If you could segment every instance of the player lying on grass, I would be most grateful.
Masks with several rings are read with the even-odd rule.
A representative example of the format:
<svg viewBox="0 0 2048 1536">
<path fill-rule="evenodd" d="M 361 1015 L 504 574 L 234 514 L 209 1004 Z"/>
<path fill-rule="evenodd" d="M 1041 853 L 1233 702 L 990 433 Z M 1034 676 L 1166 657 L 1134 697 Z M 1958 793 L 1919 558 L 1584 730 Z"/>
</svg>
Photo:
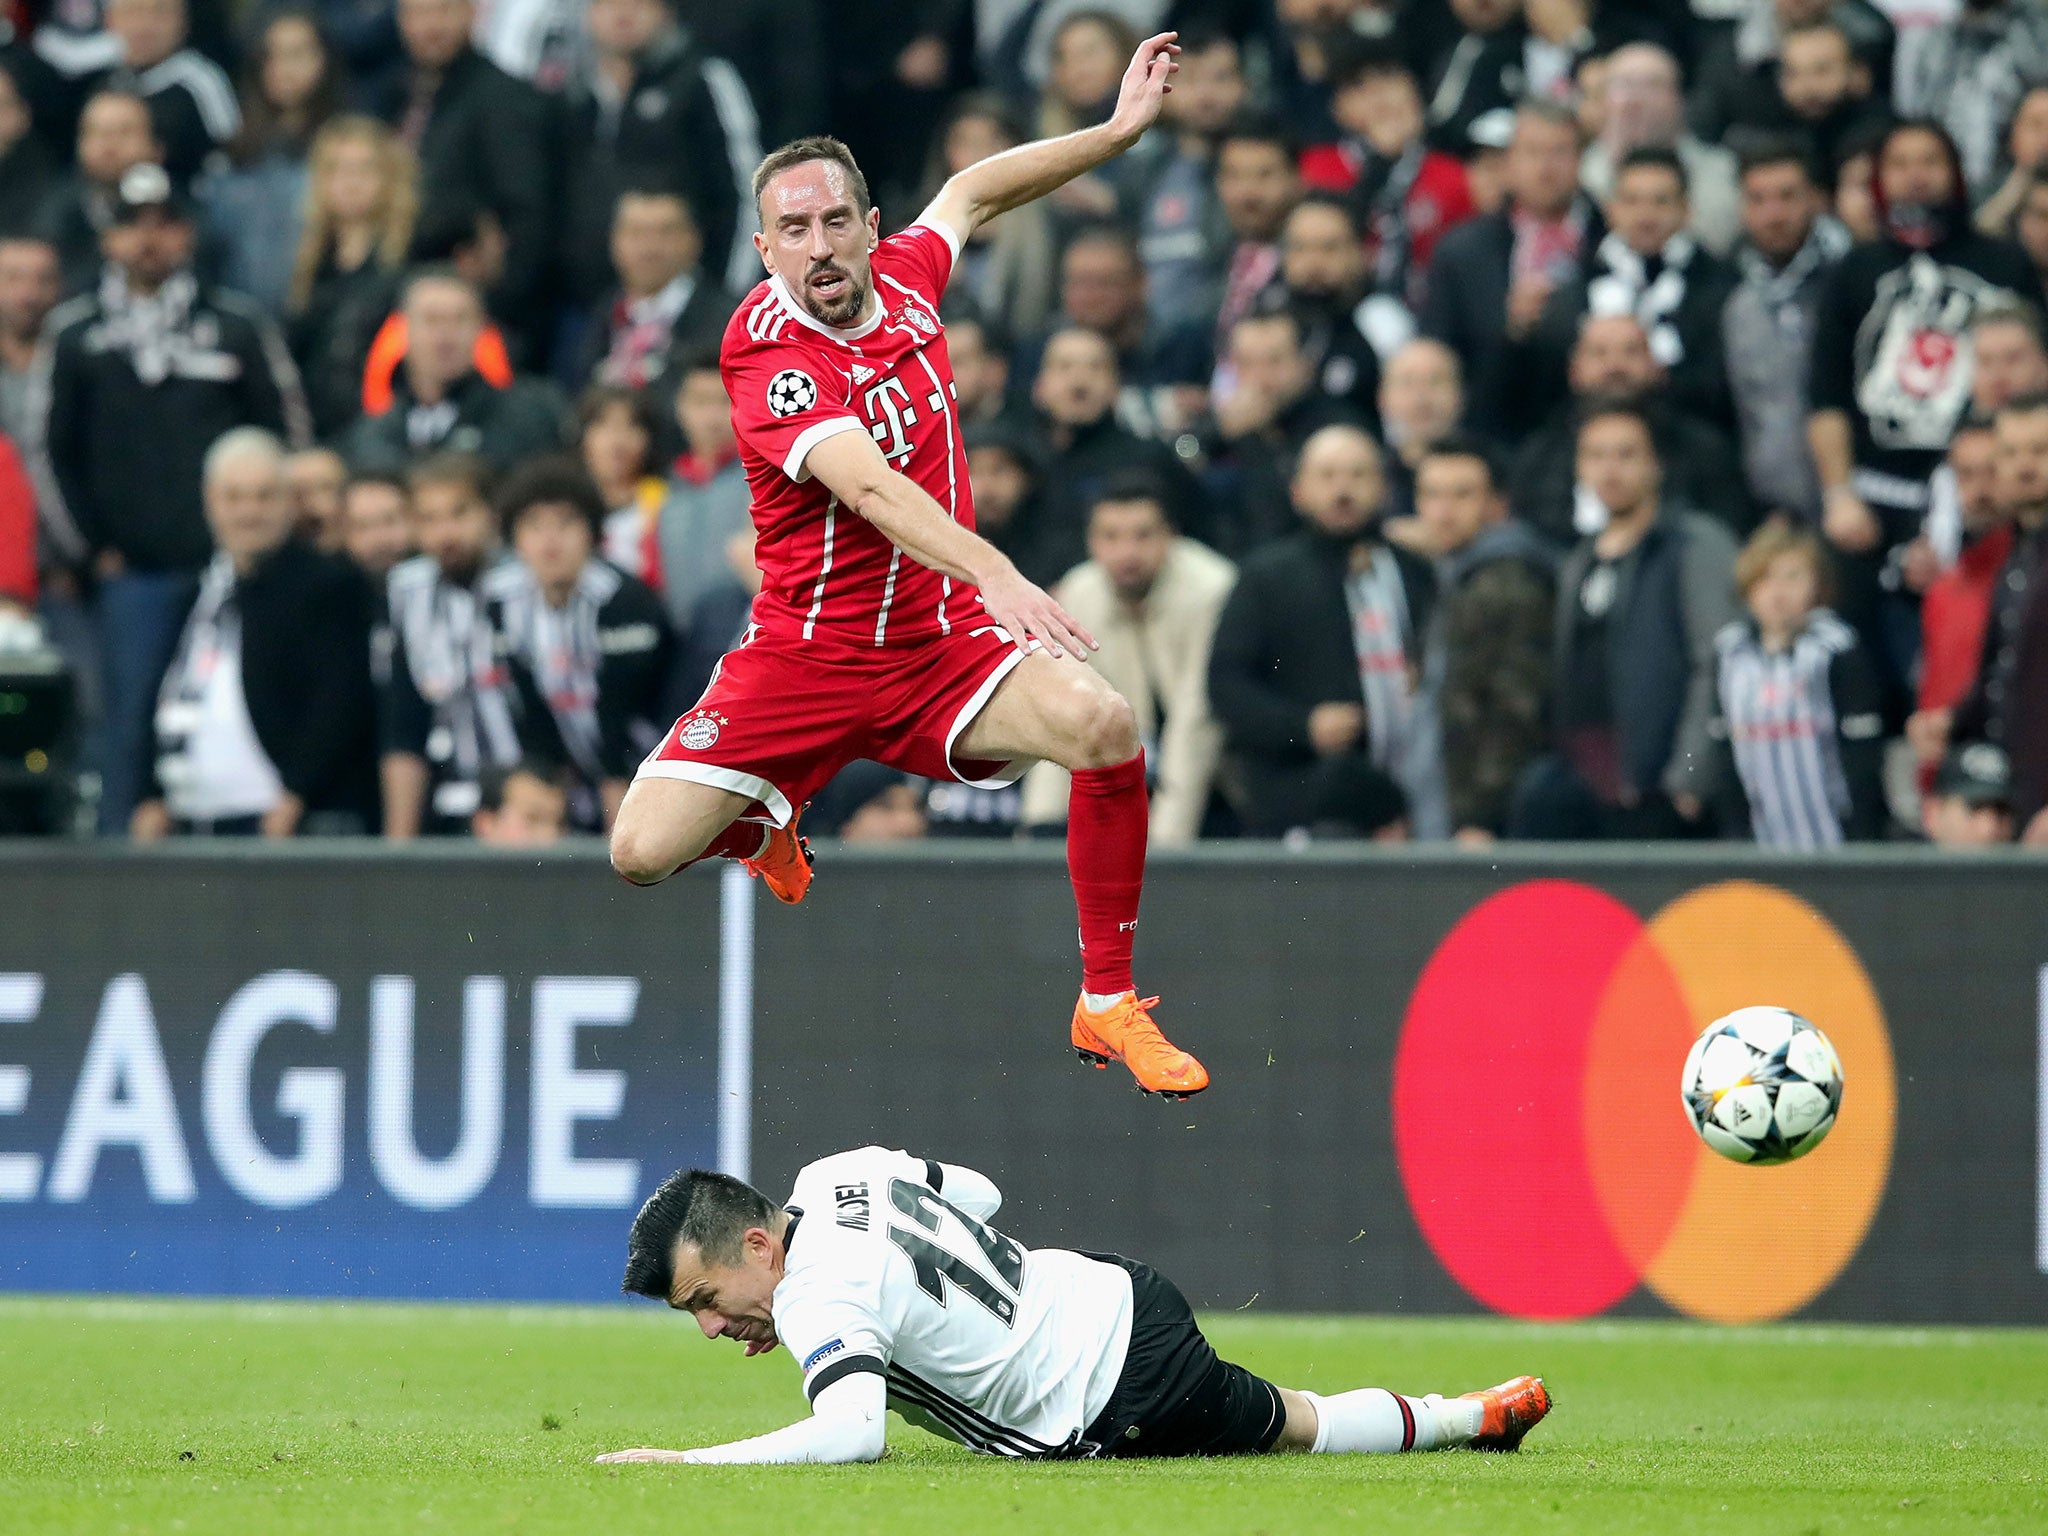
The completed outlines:
<svg viewBox="0 0 2048 1536">
<path fill-rule="evenodd" d="M 743 641 L 723 658 L 706 692 L 641 766 L 612 828 L 612 862 L 634 884 L 653 884 L 700 858 L 740 860 L 783 902 L 801 902 L 812 878 L 809 852 L 795 825 L 807 799 L 849 761 L 868 757 L 923 776 L 995 787 L 1013 782 L 1033 758 L 1054 761 L 1073 772 L 1067 840 L 1082 952 L 1082 983 L 1069 1038 L 1094 1066 L 1122 1060 L 1145 1091 L 1185 1098 L 1209 1083 L 1201 1063 L 1163 1038 L 1135 989 L 1131 967 L 1149 825 L 1145 764 L 1131 706 L 1081 660 L 1094 643 L 1086 630 L 975 531 L 974 506 L 940 306 L 963 243 L 982 223 L 1044 195 L 1128 150 L 1158 116 L 1179 52 L 1168 32 L 1138 48 L 1107 122 L 990 157 L 948 180 L 914 224 L 885 240 L 862 173 L 844 144 L 826 137 L 799 139 L 766 156 L 754 175 L 766 279 L 739 305 L 722 339 L 721 364 L 748 484 L 763 582 Z"/>
<path fill-rule="evenodd" d="M 1543 1381 L 1527 1376 L 1462 1397 L 1406 1396 L 1373 1387 L 1327 1396 L 1277 1387 L 1215 1355 L 1178 1288 L 1146 1264 L 1116 1256 L 1024 1247 L 985 1224 L 1002 1202 L 990 1180 L 969 1170 L 871 1146 L 810 1163 L 782 1207 L 729 1176 L 694 1170 L 672 1174 L 643 1206 L 631 1227 L 624 1288 L 690 1312 L 707 1338 L 731 1338 L 753 1356 L 786 1344 L 800 1362 L 813 1417 L 756 1438 L 693 1450 L 629 1449 L 596 1458 L 601 1462 L 826 1463 L 873 1461 L 885 1453 L 885 1410 L 982 1453 L 1026 1459 L 1209 1455 L 1278 1451 L 1391 1452 L 1459 1447 L 1513 1451 L 1551 1407 Z"/>
</svg>

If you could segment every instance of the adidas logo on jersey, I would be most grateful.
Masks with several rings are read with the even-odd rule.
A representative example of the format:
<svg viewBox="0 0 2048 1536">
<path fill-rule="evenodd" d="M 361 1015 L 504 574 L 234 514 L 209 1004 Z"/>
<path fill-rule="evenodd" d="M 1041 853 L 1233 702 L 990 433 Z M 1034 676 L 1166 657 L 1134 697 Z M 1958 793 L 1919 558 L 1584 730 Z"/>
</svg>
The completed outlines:
<svg viewBox="0 0 2048 1536">
<path fill-rule="evenodd" d="M 853 383 L 858 386 L 866 383 L 875 376 L 875 370 L 863 364 L 857 363 L 852 365 L 851 374 Z"/>
</svg>

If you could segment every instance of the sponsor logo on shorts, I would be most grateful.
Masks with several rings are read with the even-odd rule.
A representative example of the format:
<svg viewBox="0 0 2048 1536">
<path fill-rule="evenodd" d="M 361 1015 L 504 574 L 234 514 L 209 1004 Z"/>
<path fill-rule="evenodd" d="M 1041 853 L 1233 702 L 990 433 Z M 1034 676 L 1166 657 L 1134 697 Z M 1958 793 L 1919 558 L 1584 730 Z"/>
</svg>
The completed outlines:
<svg viewBox="0 0 2048 1536">
<path fill-rule="evenodd" d="M 817 1349 L 804 1359 L 801 1365 L 802 1372 L 809 1373 L 814 1366 L 835 1354 L 843 1352 L 846 1347 L 841 1339 L 835 1338 Z"/>
<path fill-rule="evenodd" d="M 785 369 L 774 375 L 767 388 L 766 401 L 771 413 L 778 418 L 790 416 L 807 409 L 817 401 L 818 393 L 816 383 L 808 373 L 796 369 Z"/>
<path fill-rule="evenodd" d="M 692 716 L 681 723 L 677 733 L 677 744 L 686 750 L 703 751 L 716 744 L 719 739 L 724 718 L 711 712 Z"/>
</svg>

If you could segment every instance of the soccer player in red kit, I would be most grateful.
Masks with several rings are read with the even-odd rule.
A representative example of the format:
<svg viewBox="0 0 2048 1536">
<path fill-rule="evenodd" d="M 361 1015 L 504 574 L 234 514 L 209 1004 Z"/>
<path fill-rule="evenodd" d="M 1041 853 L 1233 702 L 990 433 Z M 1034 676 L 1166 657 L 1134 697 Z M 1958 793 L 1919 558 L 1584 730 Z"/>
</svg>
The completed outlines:
<svg viewBox="0 0 2048 1536">
<path fill-rule="evenodd" d="M 739 859 L 784 902 L 801 901 L 810 882 L 810 855 L 795 826 L 805 801 L 848 761 L 866 757 L 929 777 L 997 787 L 1012 782 L 1031 759 L 1053 760 L 1073 773 L 1067 853 L 1080 921 L 1084 985 L 1070 1028 L 1075 1049 L 1099 1067 L 1120 1059 L 1146 1091 L 1182 1098 L 1208 1086 L 1206 1070 L 1162 1037 L 1132 983 L 1131 958 L 1143 875 L 1148 813 L 1144 763 L 1131 707 L 1083 661 L 1093 636 L 974 531 L 972 497 L 939 306 L 964 240 L 981 224 L 1121 155 L 1157 118 L 1179 51 L 1170 32 L 1140 45 L 1107 123 L 995 155 L 952 178 L 914 224 L 885 241 L 863 177 L 845 145 L 825 137 L 800 139 L 768 155 L 754 176 L 766 277 L 739 306 L 723 337 L 721 364 L 749 482 L 763 584 L 741 643 L 722 660 L 707 691 L 642 765 L 614 823 L 613 864 L 630 881 L 648 885 L 703 857 Z"/>
</svg>

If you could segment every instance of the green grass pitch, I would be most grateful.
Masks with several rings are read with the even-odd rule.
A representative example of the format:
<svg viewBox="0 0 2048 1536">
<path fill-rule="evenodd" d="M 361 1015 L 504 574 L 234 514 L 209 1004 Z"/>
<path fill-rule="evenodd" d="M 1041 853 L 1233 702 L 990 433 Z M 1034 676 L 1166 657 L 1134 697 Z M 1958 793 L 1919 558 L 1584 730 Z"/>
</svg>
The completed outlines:
<svg viewBox="0 0 2048 1536">
<path fill-rule="evenodd" d="M 1519 1456 L 1293 1457 L 1202 1463 L 1019 1464 L 983 1459 L 891 1420 L 891 1455 L 878 1466 L 819 1468 L 592 1467 L 594 1453 L 635 1444 L 687 1445 L 758 1432 L 799 1417 L 804 1405 L 786 1352 L 747 1362 L 735 1346 L 705 1344 L 686 1320 L 650 1308 L 598 1310 L 0 1298 L 0 1530 L 14 1536 L 54 1533 L 573 1533 L 577 1536 L 733 1532 L 1076 1536 L 1089 1532 L 1254 1533 L 1635 1533 L 2032 1532 L 2048 1531 L 2048 1332 L 1787 1327 L 1732 1331 L 1677 1324 L 1523 1325 L 1503 1322 L 1288 1318 L 1229 1313 L 1208 1322 L 1224 1353 L 1290 1386 L 1465 1390 L 1526 1370 L 1547 1375 L 1560 1405 Z"/>
</svg>

